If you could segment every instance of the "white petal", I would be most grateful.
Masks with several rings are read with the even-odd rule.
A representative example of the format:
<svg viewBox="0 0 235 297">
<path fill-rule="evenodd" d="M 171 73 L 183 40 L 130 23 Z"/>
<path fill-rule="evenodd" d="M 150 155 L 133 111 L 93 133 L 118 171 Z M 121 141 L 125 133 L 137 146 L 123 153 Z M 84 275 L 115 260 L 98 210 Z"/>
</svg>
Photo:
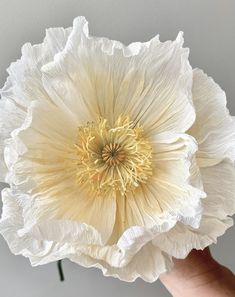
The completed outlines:
<svg viewBox="0 0 235 297">
<path fill-rule="evenodd" d="M 209 167 L 201 168 L 201 173 L 203 181 L 205 191 L 207 194 L 207 198 L 203 200 L 203 207 L 204 209 L 203 214 L 207 216 L 215 217 L 219 219 L 223 219 L 230 215 L 235 214 L 235 167 L 233 163 L 228 160 L 225 160 L 220 163 L 214 166 Z"/>
<path fill-rule="evenodd" d="M 76 156 L 74 150 L 74 143 L 76 143 L 76 133 L 77 127 L 67 114 L 62 111 L 57 107 L 45 102 L 44 103 L 34 102 L 29 109 L 25 123 L 21 128 L 14 132 L 13 137 L 15 141 L 14 148 L 18 154 L 18 158 L 15 163 L 9 169 L 11 174 L 9 180 L 12 183 L 23 193 L 22 199 L 26 201 L 24 205 L 24 214 L 26 222 L 25 229 L 29 229 L 36 224 L 46 221 L 63 219 L 68 220 L 75 220 L 92 226 L 98 230 L 102 235 L 102 241 L 107 241 L 112 232 L 113 226 L 115 220 L 116 204 L 116 195 L 100 197 L 91 191 L 78 185 L 76 181 Z M 32 199 L 24 198 L 24 194 L 29 194 Z M 8 154 L 12 156 L 10 145 Z"/>
<path fill-rule="evenodd" d="M 179 258 L 185 258 L 192 249 L 196 249 L 201 250 L 213 243 L 216 243 L 218 237 L 223 235 L 227 229 L 233 225 L 233 221 L 230 217 L 220 221 L 217 217 L 211 217 L 203 216 L 200 225 L 199 229 L 194 229 L 184 225 L 181 223 L 177 223 L 177 225 L 168 232 L 164 234 L 161 234 L 153 240 L 153 244 L 163 251 L 174 257 Z"/>
<path fill-rule="evenodd" d="M 189 50 L 182 47 L 183 43 L 183 37 L 181 31 L 176 40 L 172 42 L 170 41 L 162 43 L 156 39 L 150 41 L 149 49 L 144 52 L 135 66 L 145 72 L 144 81 L 144 86 L 139 98 L 137 97 L 133 103 L 133 117 L 136 122 L 140 121 L 144 126 L 147 134 L 169 131 L 181 133 L 186 131 L 193 123 L 195 119 L 195 112 L 193 107 L 191 90 L 192 86 L 192 70 L 188 60 Z M 135 79 L 139 80 L 138 75 Z M 128 99 L 128 107 L 130 99 Z M 124 110 L 128 110 L 126 106 Z"/>
<path fill-rule="evenodd" d="M 103 274 L 106 276 L 112 276 L 124 281 L 129 282 L 133 282 L 139 277 L 143 279 L 148 282 L 153 282 L 158 279 L 159 275 L 170 270 L 172 266 L 172 262 L 170 257 L 163 253 L 156 247 L 153 246 L 150 242 L 141 249 L 135 256 L 129 264 L 123 267 L 119 268 L 113 267 L 102 261 L 98 261 L 91 257 L 84 255 L 74 255 L 70 257 L 71 260 L 83 266 L 88 267 L 96 267 L 102 270 Z"/>
<path fill-rule="evenodd" d="M 199 145 L 199 150 L 197 154 L 197 157 L 200 167 L 218 163 L 226 157 L 235 160 L 235 120 L 229 115 L 229 111 L 226 107 L 226 96 L 223 90 L 209 77 L 199 69 L 195 69 L 193 72 L 193 99 L 197 115 L 195 123 L 189 133 L 196 138 Z"/>
<path fill-rule="evenodd" d="M 25 228 L 22 233 L 29 232 L 34 227 L 38 225 L 42 228 L 44 226 L 49 228 L 51 223 L 53 225 L 55 220 L 70 220 L 74 222 L 84 223 L 87 225 L 92 227 L 101 234 L 102 241 L 103 245 L 109 238 L 112 232 L 115 219 L 116 201 L 115 197 L 109 196 L 99 197 L 80 188 L 73 182 L 67 181 L 63 182 L 62 177 L 59 182 L 61 186 L 51 185 L 47 190 L 46 188 L 40 192 L 38 188 L 32 188 L 32 199 L 20 194 L 19 199 L 23 207 L 25 223 Z M 47 180 L 47 177 L 45 177 L 45 184 Z M 55 226 L 59 229 L 59 224 Z M 64 179 L 68 178 L 65 174 Z M 68 179 L 73 178 L 69 176 Z"/>
<path fill-rule="evenodd" d="M 14 254 L 21 254 L 27 257 L 30 255 L 35 254 L 42 257 L 47 254 L 50 250 L 53 243 L 48 241 L 39 242 L 33 238 L 25 236 L 19 236 L 18 231 L 23 225 L 22 209 L 17 202 L 14 196 L 11 192 L 11 190 L 6 188 L 2 191 L 2 195 L 3 207 L 2 216 L 0 222 L 0 232 L 8 243 L 9 247 Z"/>
<path fill-rule="evenodd" d="M 67 244 L 74 248 L 73 254 L 78 255 L 82 254 L 83 255 L 95 259 L 96 261 L 105 263 L 113 267 L 119 268 L 124 267 L 131 262 L 135 255 L 157 235 L 161 232 L 165 232 L 171 228 L 175 222 L 170 225 L 170 222 L 160 224 L 150 230 L 146 230 L 146 228 L 140 227 L 133 227 L 126 230 L 119 240 L 117 244 L 109 245 L 103 245 L 101 238 L 93 227 L 76 222 L 61 220 L 59 221 L 50 221 L 38 224 L 29 230 L 21 229 L 18 233 L 20 236 L 25 235 L 30 236 L 38 240 L 52 240 L 61 244 Z M 37 261 L 34 259 L 34 265 L 39 265 L 35 261 Z M 41 259 L 43 262 L 48 260 Z"/>
<path fill-rule="evenodd" d="M 136 254 L 147 245 L 151 242 L 152 239 L 162 232 L 166 232 L 172 228 L 177 221 L 170 218 L 168 220 L 160 222 L 153 227 L 149 228 L 137 226 L 133 226 L 124 231 L 117 243 L 113 244 L 107 244 L 106 246 L 92 245 L 81 246 L 78 242 L 77 247 L 77 253 L 82 253 L 82 254 L 93 258 L 98 261 L 102 261 L 113 267 L 119 268 L 124 267 L 128 264 L 131 263 Z"/>
<path fill-rule="evenodd" d="M 0 100 L 0 135 L 1 139 L 0 146 L 0 182 L 6 182 L 6 177 L 7 169 L 4 158 L 4 152 L 5 146 L 9 141 L 10 135 L 12 131 L 20 126 L 23 122 L 25 115 L 25 113 L 19 108 L 10 101 L 7 99 L 4 99 Z"/>
<path fill-rule="evenodd" d="M 186 134 L 164 133 L 152 137 L 153 159 L 155 169 L 152 177 L 145 183 L 136 188 L 134 193 L 129 192 L 124 196 L 121 195 L 117 196 L 117 210 L 115 223 L 112 236 L 108 243 L 115 243 L 117 239 L 122 235 L 124 231 L 133 226 L 143 226 L 149 231 L 153 229 L 158 232 L 166 232 L 166 229 L 171 229 L 178 220 L 195 227 L 198 227 L 201 217 L 201 198 L 205 198 L 205 193 L 203 192 L 201 179 L 198 167 L 193 156 L 197 148 L 194 139 Z"/>
<path fill-rule="evenodd" d="M 21 200 L 13 194 L 10 189 L 5 189 L 2 194 L 3 200 L 3 214 L 0 223 L 0 231 L 8 242 L 13 253 L 18 254 L 22 254 L 30 259 L 32 265 L 40 265 L 52 262 L 66 257 L 84 266 L 96 266 L 102 269 L 104 274 L 115 276 L 127 281 L 134 281 L 137 277 L 141 277 L 147 281 L 151 282 L 157 279 L 159 275 L 170 268 L 170 259 L 149 243 L 141 248 L 136 256 L 134 252 L 130 255 L 132 249 L 137 251 L 135 247 L 137 243 L 133 243 L 129 233 L 124 241 L 117 246 L 111 247 L 107 246 L 98 248 L 97 244 L 100 244 L 97 234 L 90 227 L 71 221 L 56 221 L 48 223 L 43 223 L 30 230 L 29 232 L 22 232 L 23 220 L 21 206 L 17 203 Z M 143 239 L 143 232 L 141 237 L 139 237 L 139 244 Z M 118 262 L 118 253 L 123 260 Z M 126 243 L 128 238 L 129 244 Z"/>
<path fill-rule="evenodd" d="M 155 170 L 151 182 L 147 183 L 146 187 L 158 201 L 160 209 L 168 212 L 172 215 L 176 215 L 180 220 L 195 227 L 198 225 L 201 217 L 201 198 L 205 197 L 202 186 L 200 174 L 195 161 L 194 155 L 197 149 L 197 146 L 194 139 L 185 134 L 165 133 L 153 136 L 153 158 Z"/>
<path fill-rule="evenodd" d="M 87 21 L 83 18 L 77 18 L 74 22 L 73 29 L 64 50 L 55 56 L 54 61 L 42 67 L 44 85 L 54 102 L 71 112 L 71 116 L 75 116 L 81 121 L 93 120 L 97 114 L 113 122 L 122 113 L 131 115 L 134 121 L 143 123 L 145 129 L 149 134 L 152 130 L 160 132 L 168 130 L 180 132 L 186 131 L 194 121 L 195 115 L 191 100 L 192 71 L 188 61 L 188 50 L 182 48 L 183 39 L 181 33 L 174 42 L 161 43 L 156 37 L 147 43 L 131 44 L 128 48 L 118 42 L 102 38 L 89 37 Z"/>
<path fill-rule="evenodd" d="M 17 105 L 23 108 L 27 108 L 29 104 L 32 100 L 50 100 L 43 86 L 41 77 L 42 75 L 40 70 L 43 65 L 51 61 L 56 53 L 64 48 L 65 44 L 70 33 L 71 29 L 56 28 L 52 28 L 47 30 L 45 39 L 42 44 L 32 45 L 30 43 L 26 43 L 22 48 L 22 57 L 18 60 L 10 65 L 11 66 L 7 69 L 9 76 L 6 83 L 1 91 L 2 97 L 7 98 L 17 103 Z"/>
<path fill-rule="evenodd" d="M 216 165 L 205 168 L 201 168 L 201 174 L 203 181 L 204 189 L 208 197 L 202 200 L 203 210 L 203 214 L 199 228 L 194 229 L 179 223 L 168 232 L 161 234 L 154 239 L 154 244 L 164 251 L 177 258 L 185 258 L 192 248 L 199 249 L 203 249 L 213 243 L 216 243 L 218 237 L 224 234 L 227 229 L 233 225 L 233 220 L 227 216 L 235 214 L 235 190 L 234 186 L 235 182 L 235 173 L 234 166 L 228 159 Z"/>
<path fill-rule="evenodd" d="M 9 76 L 3 88 L 0 93 L 2 98 L 0 101 L 0 135 L 1 139 L 0 152 L 0 181 L 5 181 L 6 175 L 6 168 L 3 156 L 3 147 L 6 141 L 10 138 L 10 134 L 14 129 L 19 128 L 22 124 L 26 115 L 27 108 L 31 101 L 36 100 L 50 100 L 42 84 L 40 68 L 46 63 L 53 59 L 54 55 L 59 51 L 63 49 L 67 40 L 70 30 L 71 29 L 56 28 L 48 29 L 43 43 L 37 45 L 25 44 L 22 48 L 22 57 L 18 60 L 10 65 L 8 69 Z"/>
<path fill-rule="evenodd" d="M 41 69 L 44 73 L 43 78 L 44 85 L 51 97 L 57 105 L 62 107 L 70 112 L 72 117 L 78 118 L 80 122 L 84 122 L 95 119 L 97 115 L 104 116 L 104 109 L 110 113 L 109 106 L 113 99 L 112 91 L 113 85 L 109 77 L 110 71 L 107 61 L 109 56 L 103 52 L 100 47 L 104 46 L 106 51 L 110 48 L 108 40 L 92 38 L 88 37 L 88 26 L 84 17 L 79 17 L 74 20 L 73 28 L 65 48 L 62 52 L 56 55 L 54 61 L 46 65 Z M 119 48 L 119 43 L 115 41 L 115 45 Z"/>
<path fill-rule="evenodd" d="M 83 223 L 83 224 L 76 221 L 62 220 L 53 221 L 47 221 L 38 224 L 31 228 L 30 230 L 26 230 L 23 228 L 18 231 L 18 234 L 21 236 L 26 235 L 31 236 L 39 241 L 49 241 L 58 242 L 62 244 L 74 244 L 87 245 L 91 244 L 96 245 L 102 245 L 102 240 L 99 233 L 94 228 Z"/>
<path fill-rule="evenodd" d="M 77 222 L 67 221 L 53 221 L 48 224 L 44 223 L 35 227 L 28 232 L 24 232 L 24 219 L 22 209 L 20 205 L 22 202 L 18 196 L 12 193 L 12 190 L 6 188 L 2 191 L 3 209 L 2 217 L 0 221 L 0 232 L 4 237 L 13 253 L 18 255 L 19 254 L 29 257 L 32 265 L 40 265 L 68 257 L 72 254 L 77 252 L 75 246 L 78 242 L 80 245 L 89 244 L 101 244 L 101 239 L 98 234 L 93 228 Z"/>
</svg>

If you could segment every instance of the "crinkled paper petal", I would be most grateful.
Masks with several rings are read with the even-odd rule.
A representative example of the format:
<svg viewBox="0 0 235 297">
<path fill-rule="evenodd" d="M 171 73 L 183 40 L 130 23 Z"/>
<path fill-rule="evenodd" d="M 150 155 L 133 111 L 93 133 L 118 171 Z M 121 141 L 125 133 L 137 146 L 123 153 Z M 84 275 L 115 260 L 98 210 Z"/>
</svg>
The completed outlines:
<svg viewBox="0 0 235 297">
<path fill-rule="evenodd" d="M 146 187 L 151 191 L 153 196 L 158 200 L 159 206 L 163 211 L 167 210 L 171 214 L 176 215 L 180 221 L 195 227 L 198 226 L 201 216 L 201 198 L 206 197 L 201 183 L 201 177 L 195 160 L 194 155 L 197 150 L 197 146 L 195 139 L 186 134 L 166 133 L 156 134 L 152 139 L 153 153 L 154 174 L 151 181 L 146 184 Z"/>
<path fill-rule="evenodd" d="M 52 246 L 52 242 L 47 241 L 39 242 L 30 238 L 26 236 L 19 237 L 18 231 L 23 225 L 22 209 L 17 202 L 15 198 L 11 193 L 11 190 L 6 188 L 2 192 L 2 196 L 3 206 L 2 215 L 0 223 L 0 232 L 3 236 L 7 242 L 13 254 L 22 254 L 28 257 L 29 255 L 36 254 L 42 257 L 47 254 L 50 250 Z"/>
<path fill-rule="evenodd" d="M 203 200 L 204 215 L 209 216 L 213 216 L 219 219 L 223 219 L 230 215 L 231 217 L 235 212 L 235 168 L 233 163 L 227 159 L 214 166 L 209 167 L 201 168 L 201 173 L 203 181 L 205 191 L 207 194 L 207 198 Z"/>
<path fill-rule="evenodd" d="M 120 114 L 130 114 L 133 120 L 142 123 L 147 133 L 152 133 L 167 131 L 184 132 L 191 126 L 195 119 L 195 114 L 192 102 L 191 88 L 192 84 L 192 70 L 188 61 L 188 50 L 182 48 L 183 40 L 181 32 L 176 40 L 163 43 L 157 37 L 146 43 L 131 44 L 128 48 L 118 42 L 101 38 L 94 38 L 89 36 L 87 23 L 85 19 L 79 17 L 74 20 L 73 29 L 64 50 L 55 56 L 54 61 L 49 63 L 42 68 L 44 87 L 54 102 L 70 112 L 72 117 L 78 118 L 82 122 L 92 120 L 98 115 L 110 119 L 111 123 L 115 121 Z"/>
<path fill-rule="evenodd" d="M 32 46 L 29 42 L 22 47 L 22 57 L 18 60 L 10 65 L 10 66 L 7 70 L 9 75 L 4 86 L 0 92 L 1 96 L 0 105 L 0 132 L 1 136 L 0 153 L 0 181 L 5 182 L 6 172 L 6 168 L 4 160 L 4 145 L 10 137 L 10 133 L 15 129 L 21 126 L 25 118 L 28 107 L 31 101 L 35 100 L 44 101 L 51 101 L 42 84 L 42 74 L 40 70 L 42 66 L 52 60 L 55 54 L 63 49 L 71 29 L 55 28 L 51 28 L 46 31 L 46 36 L 42 44 L 34 45 Z"/>
<path fill-rule="evenodd" d="M 179 258 L 185 258 L 192 248 L 203 249 L 213 243 L 216 243 L 218 237 L 224 234 L 227 229 L 233 225 L 233 219 L 227 216 L 235 214 L 235 190 L 234 186 L 235 182 L 235 173 L 234 166 L 228 159 L 216 165 L 205 168 L 201 168 L 201 173 L 206 194 L 207 192 L 207 197 L 202 200 L 203 210 L 203 214 L 199 228 L 192 228 L 179 223 L 168 232 L 162 234 L 155 238 L 154 244 L 164 251 L 173 256 Z"/>
<path fill-rule="evenodd" d="M 22 193 L 30 195 L 31 199 L 29 200 L 22 195 L 22 204 L 24 203 L 25 228 L 28 229 L 34 225 L 45 221 L 62 219 L 83 222 L 96 228 L 102 234 L 103 242 L 107 241 L 111 234 L 115 218 L 116 204 L 116 198 L 114 194 L 109 196 L 99 197 L 89 189 L 88 190 L 77 184 L 76 179 L 76 159 L 72 148 L 76 138 L 76 126 L 66 113 L 55 106 L 45 102 L 33 102 L 29 108 L 27 117 L 23 126 L 14 133 L 14 143 L 9 145 L 7 154 L 9 159 L 12 154 L 17 154 L 15 162 L 11 165 L 11 159 L 9 162 L 10 179 Z M 62 120 L 63 126 L 60 125 Z"/>
<path fill-rule="evenodd" d="M 124 281 L 129 282 L 133 282 L 139 277 L 148 282 L 153 282 L 157 280 L 160 274 L 164 273 L 170 270 L 173 264 L 170 257 L 158 248 L 152 245 L 151 241 L 143 247 L 134 257 L 130 263 L 123 267 L 113 267 L 102 261 L 98 261 L 91 257 L 83 255 L 84 254 L 73 256 L 72 255 L 71 260 L 83 266 L 88 267 L 95 267 L 100 268 L 105 276 L 112 276 Z"/>
<path fill-rule="evenodd" d="M 225 158 L 230 158 L 231 160 L 235 160 L 235 119 L 229 115 L 229 112 L 226 106 L 226 96 L 224 91 L 209 77 L 201 70 L 195 69 L 193 72 L 193 100 L 197 115 L 195 123 L 189 132 L 197 140 L 199 147 L 197 155 L 197 161 L 200 167 L 205 167 L 216 164 Z"/>
<path fill-rule="evenodd" d="M 10 189 L 4 189 L 2 195 L 4 204 L 2 218 L 0 224 L 0 231 L 7 241 L 11 249 L 14 254 L 22 254 L 30 259 L 32 265 L 42 265 L 66 257 L 86 267 L 95 266 L 100 268 L 105 275 L 111 275 L 126 281 L 134 281 L 137 277 L 141 277 L 147 281 L 152 282 L 156 280 L 160 274 L 168 270 L 171 266 L 171 259 L 150 243 L 143 246 L 130 262 L 123 266 L 119 267 L 115 267 L 115 262 L 109 264 L 104 260 L 98 260 L 95 256 L 95 252 L 88 253 L 91 242 L 97 251 L 95 244 L 99 244 L 99 237 L 95 230 L 85 225 L 70 221 L 58 221 L 50 222 L 50 224 L 44 223 L 35 227 L 31 231 L 26 233 L 22 232 L 23 221 L 22 210 L 15 195 L 13 195 Z M 87 248 L 83 249 L 85 254 L 82 253 L 82 246 L 87 244 Z M 126 244 L 120 242 L 120 246 L 127 248 Z"/>
</svg>

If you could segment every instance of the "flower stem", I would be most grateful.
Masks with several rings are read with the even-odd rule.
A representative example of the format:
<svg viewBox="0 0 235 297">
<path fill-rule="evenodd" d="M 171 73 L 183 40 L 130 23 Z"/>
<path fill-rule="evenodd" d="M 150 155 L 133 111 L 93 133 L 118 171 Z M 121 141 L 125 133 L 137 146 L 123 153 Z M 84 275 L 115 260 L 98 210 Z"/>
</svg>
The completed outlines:
<svg viewBox="0 0 235 297">
<path fill-rule="evenodd" d="M 64 275 L 62 265 L 62 260 L 58 260 L 57 262 L 57 266 L 60 278 L 60 281 L 63 282 L 64 280 Z"/>
</svg>

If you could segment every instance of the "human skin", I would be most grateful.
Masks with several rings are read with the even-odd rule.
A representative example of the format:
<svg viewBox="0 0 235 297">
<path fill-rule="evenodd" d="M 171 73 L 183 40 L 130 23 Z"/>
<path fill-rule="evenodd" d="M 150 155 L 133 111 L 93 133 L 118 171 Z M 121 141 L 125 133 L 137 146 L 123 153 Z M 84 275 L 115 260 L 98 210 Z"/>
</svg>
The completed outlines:
<svg viewBox="0 0 235 297">
<path fill-rule="evenodd" d="M 223 266 L 213 259 L 208 248 L 202 251 L 200 250 L 193 250 L 186 259 L 174 259 L 175 266 L 171 272 L 161 275 L 160 279 L 169 292 L 171 293 L 173 297 L 235 297 L 235 275 L 230 270 Z"/>
</svg>

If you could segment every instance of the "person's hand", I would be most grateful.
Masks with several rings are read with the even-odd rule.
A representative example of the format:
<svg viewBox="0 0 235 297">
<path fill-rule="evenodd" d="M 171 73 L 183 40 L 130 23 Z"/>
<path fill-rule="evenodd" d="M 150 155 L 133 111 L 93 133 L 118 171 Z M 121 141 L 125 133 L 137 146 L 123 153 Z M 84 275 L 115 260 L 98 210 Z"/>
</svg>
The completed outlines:
<svg viewBox="0 0 235 297">
<path fill-rule="evenodd" d="M 182 260 L 174 259 L 175 266 L 171 272 L 161 275 L 160 279 L 165 286 L 172 295 L 174 297 L 235 297 L 235 275 L 230 270 L 216 262 L 212 257 L 208 248 L 203 251 L 194 250 L 189 254 L 187 258 Z"/>
</svg>

